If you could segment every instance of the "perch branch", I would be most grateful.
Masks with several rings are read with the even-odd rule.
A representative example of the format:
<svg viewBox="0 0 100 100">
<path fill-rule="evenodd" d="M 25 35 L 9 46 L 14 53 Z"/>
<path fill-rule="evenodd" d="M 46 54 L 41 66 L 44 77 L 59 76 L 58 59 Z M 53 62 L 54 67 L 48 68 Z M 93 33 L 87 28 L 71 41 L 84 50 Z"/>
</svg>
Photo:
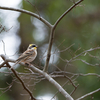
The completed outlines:
<svg viewBox="0 0 100 100">
<path fill-rule="evenodd" d="M 24 81 L 19 77 L 17 72 L 12 68 L 12 70 L 10 64 L 8 63 L 5 55 L 1 55 L 2 58 L 5 62 L 6 60 L 6 65 L 9 67 L 16 77 L 21 83 L 23 87 L 29 94 L 31 98 L 31 100 L 36 100 L 33 96 L 31 91 L 28 89 L 24 83 Z"/>
<path fill-rule="evenodd" d="M 31 66 L 27 66 L 29 68 L 33 71 L 33 70 L 36 71 L 38 73 L 44 76 L 44 78 L 45 78 L 51 83 L 59 90 L 59 92 L 61 92 L 63 96 L 64 95 L 65 98 L 69 100 L 75 100 L 49 75 L 47 73 L 40 70 L 32 65 Z M 10 62 L 15 62 L 13 60 L 7 58 L 5 55 L 0 55 L 4 61 L 6 61 L 6 64 L 10 69 L 12 70 L 13 73 L 13 72 L 17 79 L 19 80 L 24 88 L 30 95 L 31 96 L 31 100 L 36 100 L 33 96 L 31 92 L 25 85 L 22 79 L 18 76 L 18 73 L 14 69 L 11 69 L 11 67 L 8 62 L 9 60 Z M 26 66 L 25 64 L 21 63 L 22 65 Z M 8 59 L 8 61 L 7 60 Z M 6 58 L 7 58 L 7 59 Z"/>
</svg>

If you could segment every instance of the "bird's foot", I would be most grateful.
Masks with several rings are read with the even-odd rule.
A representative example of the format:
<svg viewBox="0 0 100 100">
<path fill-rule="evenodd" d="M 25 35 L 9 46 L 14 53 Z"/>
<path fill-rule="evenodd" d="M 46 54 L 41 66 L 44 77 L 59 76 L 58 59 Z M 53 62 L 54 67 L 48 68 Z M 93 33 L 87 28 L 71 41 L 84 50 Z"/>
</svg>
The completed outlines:
<svg viewBox="0 0 100 100">
<path fill-rule="evenodd" d="M 30 66 L 32 64 L 28 63 L 25 63 L 25 65 Z"/>
</svg>

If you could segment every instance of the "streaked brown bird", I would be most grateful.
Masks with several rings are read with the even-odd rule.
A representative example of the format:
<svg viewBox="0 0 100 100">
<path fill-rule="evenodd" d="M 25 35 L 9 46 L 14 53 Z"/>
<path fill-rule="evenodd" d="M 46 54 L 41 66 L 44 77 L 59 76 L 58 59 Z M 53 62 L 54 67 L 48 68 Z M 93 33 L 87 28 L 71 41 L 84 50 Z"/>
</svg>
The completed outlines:
<svg viewBox="0 0 100 100">
<path fill-rule="evenodd" d="M 15 64 L 10 68 L 12 68 L 17 64 L 22 62 L 26 64 L 29 64 L 30 66 L 30 62 L 31 62 L 36 58 L 37 54 L 37 45 L 33 44 L 30 44 L 25 52 L 23 53 L 22 54 L 16 61 Z"/>
</svg>

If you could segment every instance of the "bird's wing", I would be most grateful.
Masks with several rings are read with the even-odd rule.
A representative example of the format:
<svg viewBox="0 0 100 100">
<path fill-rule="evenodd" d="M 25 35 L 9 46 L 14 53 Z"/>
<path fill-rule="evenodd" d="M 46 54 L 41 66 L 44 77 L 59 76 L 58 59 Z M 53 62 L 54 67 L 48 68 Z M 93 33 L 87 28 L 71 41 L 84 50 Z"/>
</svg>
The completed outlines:
<svg viewBox="0 0 100 100">
<path fill-rule="evenodd" d="M 18 61 L 18 62 L 22 60 L 22 59 L 32 55 L 33 53 L 34 55 L 34 50 L 27 50 L 29 51 L 25 51 L 16 61 Z"/>
</svg>

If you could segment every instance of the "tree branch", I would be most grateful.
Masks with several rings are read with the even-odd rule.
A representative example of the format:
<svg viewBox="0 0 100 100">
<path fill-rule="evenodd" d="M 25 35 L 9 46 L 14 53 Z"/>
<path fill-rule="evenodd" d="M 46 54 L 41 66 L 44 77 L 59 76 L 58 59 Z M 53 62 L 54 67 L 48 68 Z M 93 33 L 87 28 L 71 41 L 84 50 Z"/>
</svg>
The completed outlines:
<svg viewBox="0 0 100 100">
<path fill-rule="evenodd" d="M 100 88 L 96 90 L 86 94 L 86 95 L 83 96 L 75 100 L 80 100 L 84 98 L 93 94 L 100 91 Z"/>
<path fill-rule="evenodd" d="M 48 49 L 46 61 L 43 71 L 46 72 L 48 69 L 49 62 L 51 54 L 51 50 L 53 42 L 54 36 L 54 31 L 52 26 L 50 36 Z"/>
<path fill-rule="evenodd" d="M 21 83 L 23 87 L 29 94 L 31 98 L 31 100 L 36 100 L 33 96 L 31 91 L 28 89 L 24 83 L 24 82 L 18 75 L 16 71 L 12 68 L 11 67 L 9 63 L 7 62 L 6 57 L 5 55 L 1 55 L 2 58 L 5 62 L 6 60 L 6 65 L 9 67 L 16 77 Z"/>
<path fill-rule="evenodd" d="M 0 6 L 0 9 L 7 10 L 15 11 L 27 14 L 32 16 L 38 19 L 48 26 L 49 27 L 51 28 L 52 26 L 48 21 L 36 14 L 26 10 L 22 9 L 13 8 L 9 7 L 4 7 Z"/>
<path fill-rule="evenodd" d="M 85 53 L 96 50 L 100 49 L 100 47 L 95 47 L 97 48 L 91 48 L 82 52 L 69 60 L 70 63 L 73 59 L 75 59 Z"/>
<path fill-rule="evenodd" d="M 43 75 L 42 78 L 44 75 L 45 80 L 46 79 L 56 87 L 59 91 L 60 93 L 61 91 L 62 95 L 64 95 L 66 99 L 70 100 L 74 100 L 73 99 L 59 84 L 51 77 L 65 77 L 65 74 L 67 74 L 77 76 L 87 76 L 91 75 L 95 76 L 100 77 L 100 75 L 99 75 L 95 73 L 86 73 L 88 74 L 77 73 L 63 72 L 65 71 L 59 72 L 53 72 L 51 75 L 51 76 L 47 74 L 47 73 L 40 70 L 32 65 L 27 67 L 33 70 L 42 75 Z M 32 95 L 31 91 L 26 87 L 22 79 L 21 80 L 19 76 L 17 75 L 19 75 L 13 68 L 12 71 L 17 78 L 22 84 L 22 85 L 26 91 L 30 94 L 31 98 L 34 98 L 30 100 L 36 100 Z M 10 68 L 11 68 L 11 67 L 8 62 L 14 62 L 14 60 L 8 59 L 8 57 L 4 55 L 0 55 L 4 61 L 6 65 Z M 100 91 L 100 89 L 98 89 L 85 95 L 77 99 L 78 100 L 82 99 L 84 97 L 85 99 L 85 97 L 90 95 L 96 92 Z M 59 74 L 63 73 L 64 75 L 57 75 L 53 76 L 53 74 L 56 74 L 54 73 Z M 27 66 L 25 64 L 21 63 L 22 65 Z M 71 82 L 73 85 L 72 81 Z M 90 49 L 89 51 L 91 51 Z"/>
<path fill-rule="evenodd" d="M 27 66 L 38 73 L 42 74 L 46 79 L 56 87 L 59 91 L 59 93 L 60 91 L 63 96 L 64 94 L 64 97 L 68 100 L 74 100 L 61 86 L 51 77 L 49 77 L 51 76 L 47 74 L 47 73 L 40 70 L 32 65 L 31 66 Z M 26 66 L 25 64 L 24 66 Z"/>
<path fill-rule="evenodd" d="M 58 24 L 63 18 L 66 14 L 70 12 L 73 8 L 83 1 L 84 0 L 80 0 L 76 2 L 70 7 L 70 8 L 61 15 L 55 23 L 54 26 L 54 30 Z"/>
<path fill-rule="evenodd" d="M 74 100 L 61 86 L 49 75 L 47 73 L 40 70 L 32 65 L 26 67 L 31 68 L 29 69 L 33 70 L 42 75 L 51 83 L 59 90 L 60 93 L 61 91 L 62 95 L 64 95 L 64 97 L 68 100 Z M 26 91 L 30 94 L 31 98 L 31 100 L 36 100 L 33 96 L 31 92 L 25 85 L 22 79 L 19 77 L 17 72 L 13 69 L 11 69 L 11 67 L 8 62 L 7 60 L 8 59 L 10 61 L 15 62 L 13 60 L 9 59 L 4 55 L 0 55 L 4 61 L 6 61 L 6 65 L 10 68 L 16 77 L 22 84 L 22 85 Z M 25 64 L 21 63 L 22 65 L 27 66 Z M 7 59 L 6 59 L 6 58 L 7 58 Z"/>
<path fill-rule="evenodd" d="M 48 68 L 50 58 L 51 54 L 51 50 L 53 43 L 54 35 L 54 31 L 56 27 L 63 17 L 68 13 L 77 5 L 84 0 L 80 0 L 74 4 L 66 11 L 62 14 L 51 28 L 51 31 L 50 36 L 48 49 L 46 61 L 43 71 L 46 72 Z"/>
</svg>

